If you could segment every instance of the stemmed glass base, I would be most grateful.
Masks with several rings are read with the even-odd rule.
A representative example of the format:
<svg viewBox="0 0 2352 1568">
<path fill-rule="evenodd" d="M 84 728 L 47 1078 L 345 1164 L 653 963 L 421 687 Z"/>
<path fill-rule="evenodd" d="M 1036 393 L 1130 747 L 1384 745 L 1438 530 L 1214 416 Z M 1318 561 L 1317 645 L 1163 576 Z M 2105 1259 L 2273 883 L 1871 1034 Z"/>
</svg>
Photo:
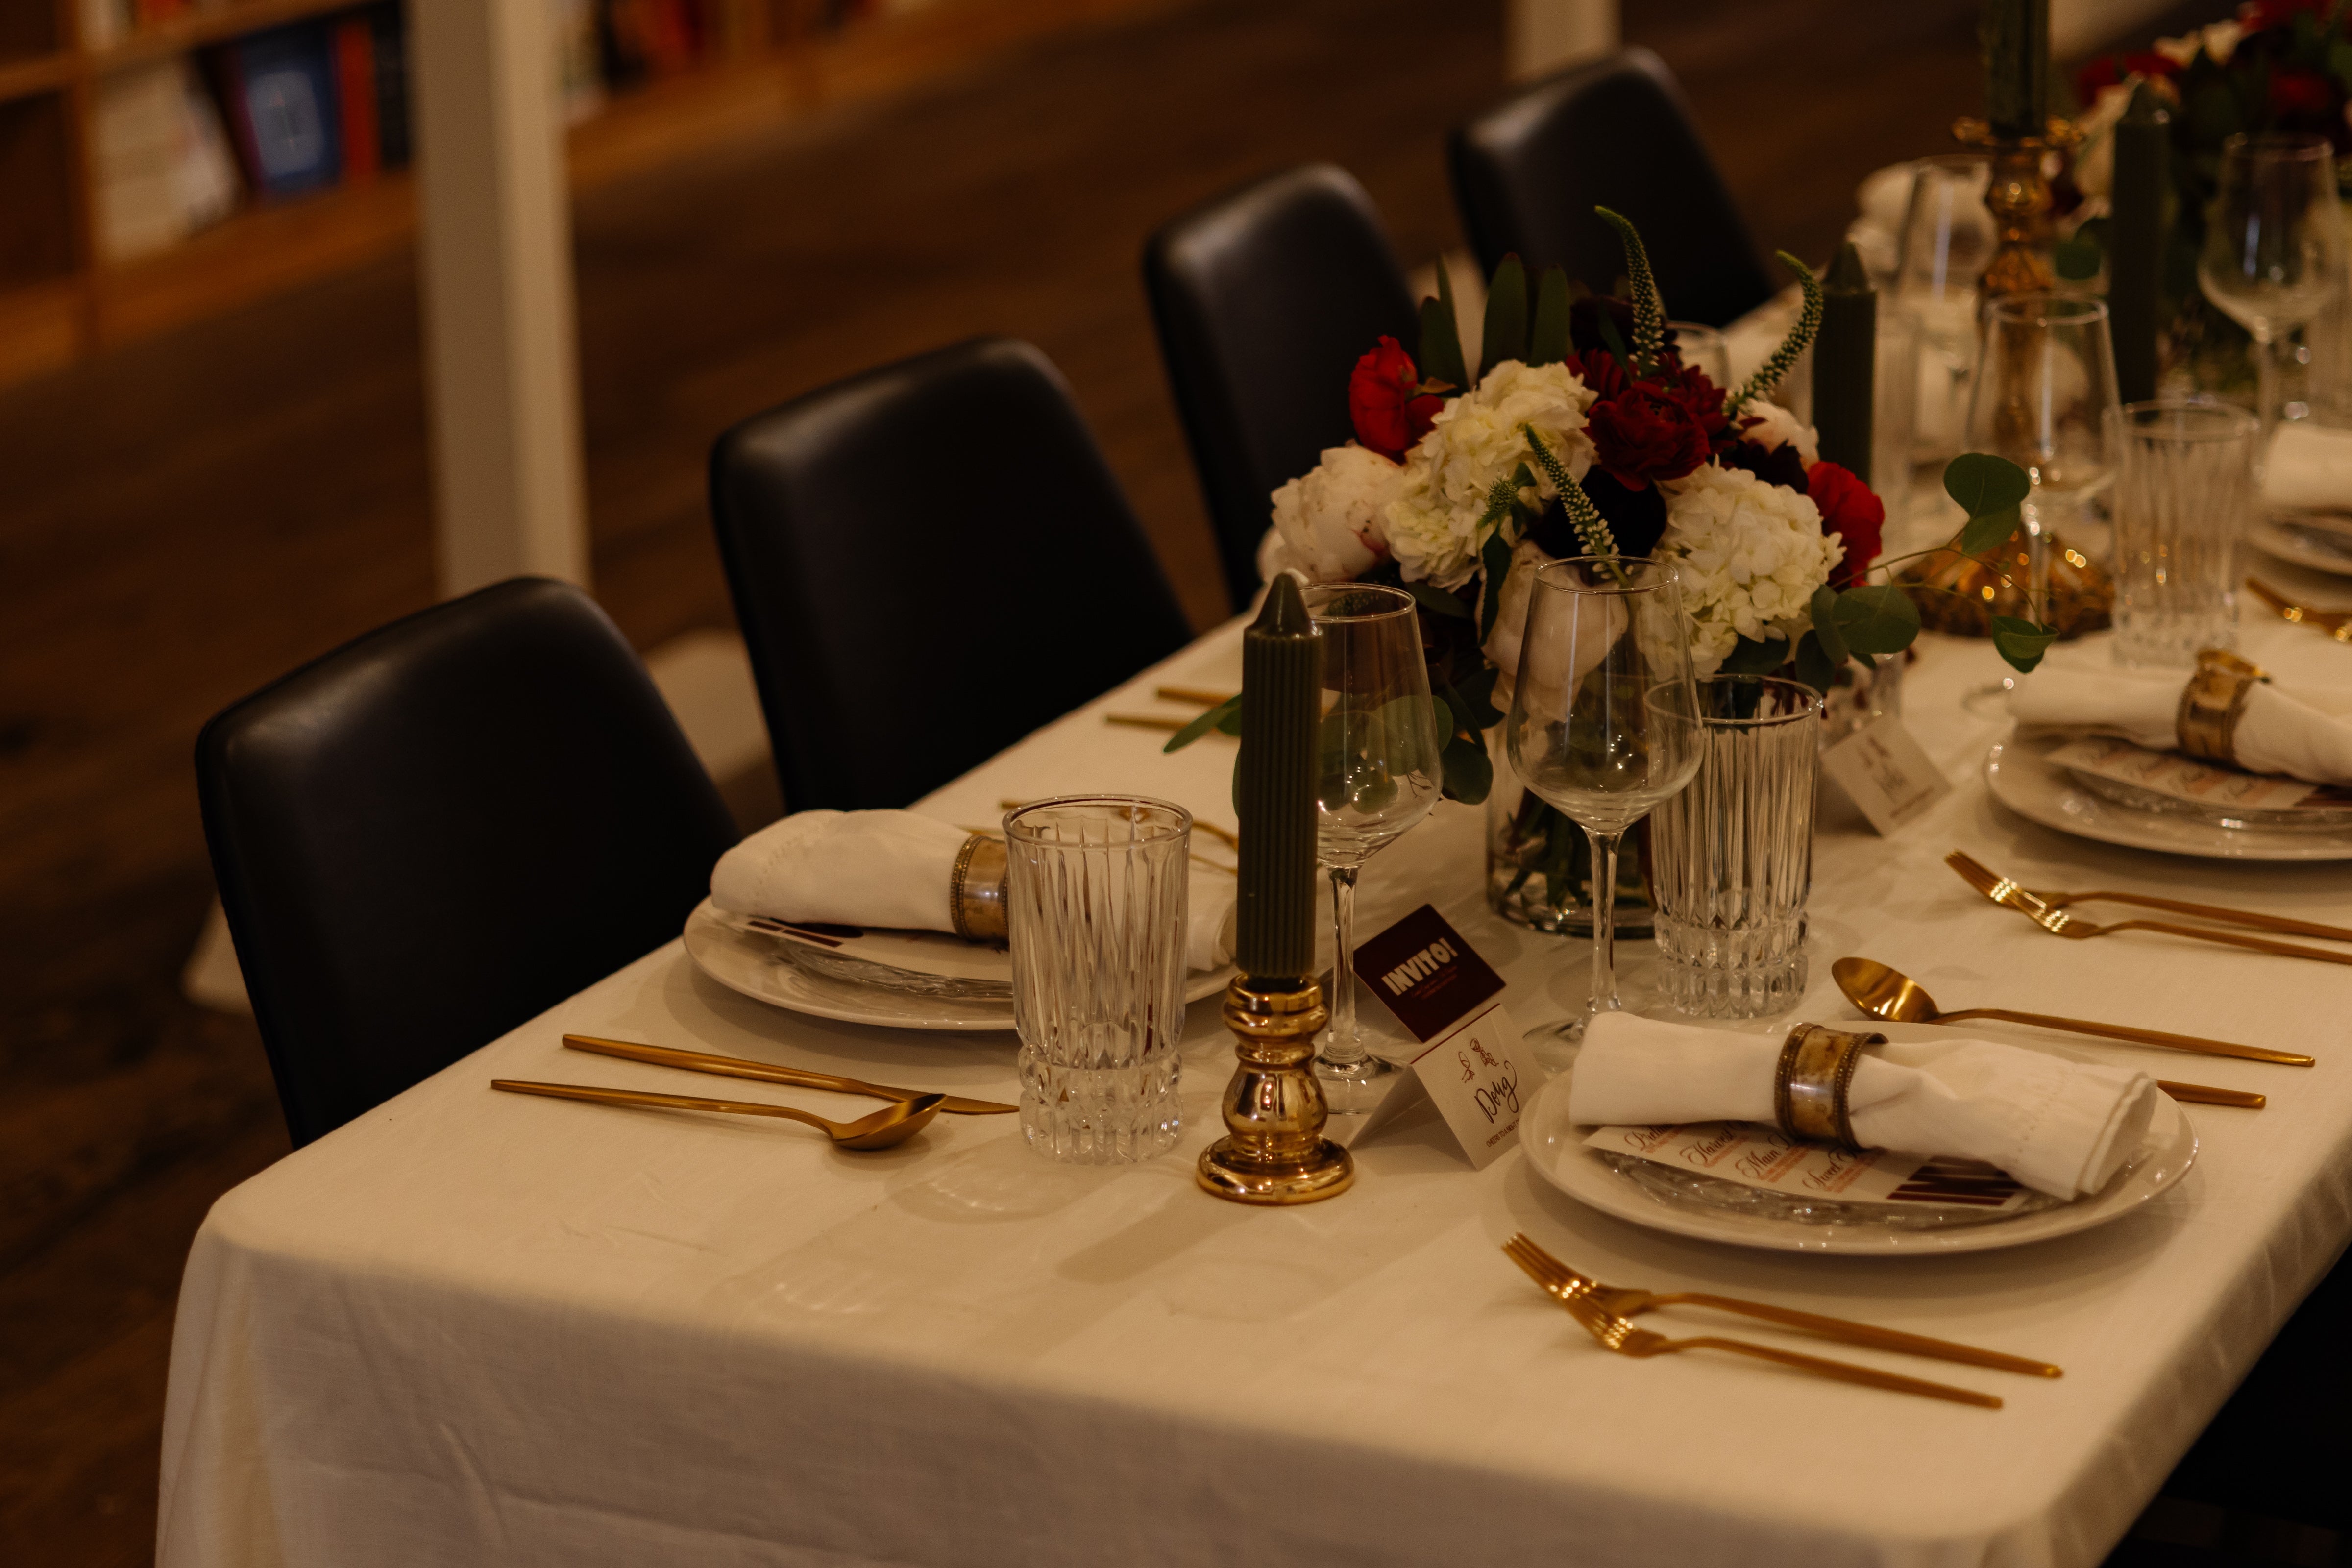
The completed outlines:
<svg viewBox="0 0 2352 1568">
<path fill-rule="evenodd" d="M 1377 1081 L 1387 1069 L 1385 1064 L 1370 1056 L 1361 1035 L 1354 994 L 1353 898 L 1360 868 L 1351 865 L 1328 867 L 1333 888 L 1334 942 L 1335 963 L 1327 996 L 1331 1016 L 1313 1063 L 1313 1072 L 1323 1088 L 1328 1109 L 1339 1113 L 1372 1110 L 1388 1087 Z"/>
</svg>

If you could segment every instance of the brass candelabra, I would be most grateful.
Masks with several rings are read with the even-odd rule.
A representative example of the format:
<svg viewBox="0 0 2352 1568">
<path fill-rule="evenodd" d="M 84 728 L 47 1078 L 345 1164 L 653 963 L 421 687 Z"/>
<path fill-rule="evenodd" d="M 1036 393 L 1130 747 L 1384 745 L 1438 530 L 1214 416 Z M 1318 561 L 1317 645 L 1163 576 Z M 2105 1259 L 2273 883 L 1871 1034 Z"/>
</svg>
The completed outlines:
<svg viewBox="0 0 2352 1568">
<path fill-rule="evenodd" d="M 2013 137 L 1998 135 L 1985 120 L 1964 116 L 1954 123 L 1954 137 L 1965 146 L 1989 153 L 1992 173 L 1985 200 L 1999 234 L 1999 246 L 1982 278 L 1981 286 L 1987 299 L 2051 289 L 2056 280 L 2050 248 L 2052 195 L 2044 165 L 2047 153 L 2068 151 L 2081 140 L 2070 121 L 2050 117 L 2041 136 Z"/>
<path fill-rule="evenodd" d="M 1265 1205 L 1298 1205 L 1335 1195 L 1351 1185 L 1355 1172 L 1349 1152 L 1320 1135 L 1328 1115 L 1321 1087 L 1310 1068 L 1314 1038 L 1328 1019 L 1319 985 L 1311 979 L 1294 989 L 1268 989 L 1252 976 L 1237 976 L 1228 987 L 1223 1017 L 1236 1037 L 1237 1069 L 1225 1092 L 1221 1109 L 1229 1133 L 1202 1153 L 1196 1174 L 1202 1187 L 1230 1201 Z"/>
</svg>

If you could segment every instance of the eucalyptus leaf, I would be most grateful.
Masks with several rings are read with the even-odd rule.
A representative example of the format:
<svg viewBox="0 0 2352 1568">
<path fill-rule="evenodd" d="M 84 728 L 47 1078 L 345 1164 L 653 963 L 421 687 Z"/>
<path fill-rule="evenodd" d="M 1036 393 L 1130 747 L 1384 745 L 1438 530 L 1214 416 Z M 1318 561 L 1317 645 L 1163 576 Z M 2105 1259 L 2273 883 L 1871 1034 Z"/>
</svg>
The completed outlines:
<svg viewBox="0 0 2352 1568">
<path fill-rule="evenodd" d="M 1442 754 L 1444 794 L 1448 797 L 1472 805 L 1484 803 L 1492 788 L 1494 766 L 1483 742 L 1456 737 L 1446 744 Z"/>
<path fill-rule="evenodd" d="M 1944 486 L 1948 494 L 1973 519 L 2015 508 L 2031 495 L 2031 479 L 2022 468 L 2008 459 L 1981 452 L 1969 452 L 1951 458 L 1944 472 Z"/>
<path fill-rule="evenodd" d="M 1796 679 L 1826 696 L 1831 688 L 1835 672 L 1843 661 L 1832 659 L 1814 633 L 1809 630 L 1799 638 L 1796 646 L 1793 672 Z"/>
<path fill-rule="evenodd" d="M 1516 253 L 1509 253 L 1498 263 L 1488 287 L 1482 326 L 1481 363 L 1482 371 L 1507 360 L 1525 360 L 1528 340 L 1528 307 L 1526 268 Z"/>
<path fill-rule="evenodd" d="M 1964 554 L 1980 556 L 1998 548 L 2015 532 L 2021 521 L 2018 507 L 2011 507 L 1971 518 L 1959 534 L 1959 548 Z"/>
<path fill-rule="evenodd" d="M 1502 529 L 1498 527 L 1488 538 L 1481 550 L 1480 557 L 1484 579 L 1478 625 L 1479 637 L 1482 643 L 1491 635 L 1499 605 L 1500 595 L 1510 567 L 1513 551 L 1512 546 L 1505 541 Z"/>
<path fill-rule="evenodd" d="M 1555 265 L 1545 269 L 1537 285 L 1527 363 L 1533 366 L 1564 362 L 1570 348 L 1570 289 L 1564 268 Z"/>
<path fill-rule="evenodd" d="M 1441 616 L 1465 620 L 1471 617 L 1471 609 L 1457 595 L 1425 583 L 1407 583 L 1402 585 L 1413 597 L 1422 608 Z"/>
<path fill-rule="evenodd" d="M 1851 651 L 1837 624 L 1836 615 L 1837 591 L 1825 584 L 1814 592 L 1809 605 L 1813 634 L 1833 667 L 1843 663 Z"/>
<path fill-rule="evenodd" d="M 2057 629 L 2018 617 L 1995 616 L 1990 623 L 1994 646 L 2004 660 L 2021 672 L 2032 672 L 2058 637 Z"/>
<path fill-rule="evenodd" d="M 1845 650 L 1861 655 L 1896 654 L 1912 646 L 1922 626 L 1916 605 L 1904 590 L 1891 584 L 1854 587 L 1835 595 L 1831 615 Z M 1824 650 L 1842 662 L 1843 654 L 1824 637 Z M 1814 625 L 1817 631 L 1822 625 L 1817 595 Z"/>
<path fill-rule="evenodd" d="M 1500 722 L 1503 715 L 1493 702 L 1493 692 L 1502 672 L 1492 667 L 1483 665 L 1476 673 L 1448 689 L 1466 704 L 1471 729 L 1475 731 L 1483 731 Z"/>
<path fill-rule="evenodd" d="M 1767 675 L 1780 667 L 1790 658 L 1790 645 L 1783 638 L 1760 640 L 1743 637 L 1738 639 L 1719 668 L 1723 674 Z"/>
<path fill-rule="evenodd" d="M 1242 697 L 1238 695 L 1208 710 L 1192 720 L 1172 736 L 1163 747 L 1163 752 L 1173 752 L 1190 745 L 1214 729 L 1223 729 L 1227 733 L 1239 734 Z"/>
</svg>

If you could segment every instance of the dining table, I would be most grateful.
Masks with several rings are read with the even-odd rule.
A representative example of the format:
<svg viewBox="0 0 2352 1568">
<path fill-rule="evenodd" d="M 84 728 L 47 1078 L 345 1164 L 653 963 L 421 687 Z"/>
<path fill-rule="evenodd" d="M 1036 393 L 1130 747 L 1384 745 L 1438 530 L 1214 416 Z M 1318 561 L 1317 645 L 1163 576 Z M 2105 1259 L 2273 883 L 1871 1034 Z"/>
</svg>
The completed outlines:
<svg viewBox="0 0 2352 1568">
<path fill-rule="evenodd" d="M 188 1257 L 171 1358 L 158 1532 L 163 1568 L 446 1563 L 1078 1564 L 1992 1564 L 2064 1568 L 2102 1560 L 2352 1234 L 2352 969 L 2138 932 L 2068 942 L 1981 898 L 1944 865 L 1956 847 L 2032 887 L 2113 889 L 2352 924 L 2352 862 L 2242 863 L 2098 843 L 2018 817 L 1989 795 L 1983 763 L 2009 721 L 1975 694 L 2007 672 L 1989 644 L 1925 635 L 1903 674 L 1902 721 L 1955 788 L 1887 836 L 1825 784 L 1813 853 L 1807 992 L 1792 1014 L 1717 1026 L 1783 1033 L 1794 1020 L 1854 1025 L 1830 964 L 1860 954 L 1912 974 L 1945 1005 L 2032 1009 L 2308 1052 L 2306 1068 L 2066 1038 L 2095 1059 L 2268 1096 L 2264 1110 L 2188 1104 L 2198 1152 L 2176 1185 L 2099 1227 L 2011 1248 L 1863 1257 L 1748 1247 L 1677 1236 L 1585 1207 L 1541 1178 L 1523 1148 L 1477 1170 L 1433 1111 L 1407 1114 L 1354 1144 L 1355 1186 L 1315 1205 L 1258 1208 L 1215 1201 L 1193 1179 L 1234 1059 L 1216 998 L 1192 1005 L 1182 1042 L 1182 1135 L 1168 1155 L 1129 1165 L 1058 1164 L 1028 1149 L 1015 1116 L 943 1116 L 896 1148 L 858 1153 L 793 1124 L 494 1094 L 493 1078 L 763 1098 L 845 1118 L 873 1103 L 813 1089 L 734 1084 L 564 1049 L 567 1032 L 683 1047 L 1005 1101 L 1019 1097 L 1015 1035 L 879 1028 L 774 1007 L 711 980 L 674 940 L 254 1176 L 213 1206 Z M 2062 1378 L 2028 1378 L 1781 1335 L 1775 1342 L 1998 1393 L 1998 1411 L 1901 1396 L 1730 1357 L 1612 1355 L 1500 1250 L 1518 1232 L 1603 1282 L 1749 1297 L 2058 1363 Z M 1230 830 L 1234 742 L 1220 734 L 1168 754 L 1165 733 L 1106 716 L 1190 714 L 1159 689 L 1234 689 L 1242 622 L 1235 619 L 929 795 L 913 808 L 958 825 L 993 825 L 1008 801 L 1108 790 L 1168 798 Z M 1507 923 L 1488 909 L 1484 807 L 1451 802 L 1362 869 L 1360 933 L 1431 903 L 1504 978 L 1510 1017 L 1539 1045 L 1584 1005 L 1591 944 Z M 2352 648 L 2248 607 L 2244 649 L 2280 677 L 2352 686 Z M 1774 1338 L 1771 1328 L 1680 1309 L 1643 1320 L 1664 1331 Z M 1666 1017 L 1636 941 L 1619 950 L 1626 1005 Z M 2346 584 L 2280 566 L 2270 574 L 2314 596 Z M 2059 1037 L 1985 1023 L 1965 1032 L 2033 1044 Z"/>
</svg>

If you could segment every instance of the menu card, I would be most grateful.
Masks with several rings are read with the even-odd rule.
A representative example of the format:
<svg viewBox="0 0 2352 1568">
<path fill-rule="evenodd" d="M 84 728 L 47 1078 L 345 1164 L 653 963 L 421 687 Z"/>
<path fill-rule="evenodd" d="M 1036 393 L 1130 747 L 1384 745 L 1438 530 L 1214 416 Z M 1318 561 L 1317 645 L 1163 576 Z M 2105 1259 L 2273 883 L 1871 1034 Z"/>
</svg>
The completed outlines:
<svg viewBox="0 0 2352 1568">
<path fill-rule="evenodd" d="M 1475 1167 L 1481 1170 L 1517 1142 L 1522 1103 L 1546 1076 L 1528 1055 L 1517 1028 L 1498 999 L 1505 982 L 1431 906 L 1425 904 L 1356 949 L 1355 971 L 1423 1047 L 1391 1079 L 1388 1095 L 1363 1119 L 1336 1118 L 1326 1132 L 1353 1144 L 1399 1119 L 1405 1110 L 1425 1099 L 1433 1101 Z"/>
<path fill-rule="evenodd" d="M 1599 1128 L 1585 1140 L 1585 1146 L 1626 1154 L 1745 1185 L 1808 1197 L 1847 1203 L 1981 1208 L 1989 1213 L 2009 1213 L 2023 1205 L 2028 1190 L 1993 1165 L 1981 1162 L 1905 1154 L 1885 1150 L 1851 1151 L 1837 1145 L 1798 1141 L 1775 1128 L 1747 1122 L 1718 1121 L 1679 1125 Z"/>
<path fill-rule="evenodd" d="M 2045 760 L 2060 767 L 2132 786 L 2171 798 L 2209 806 L 2262 810 L 2336 809 L 2352 808 L 2352 789 L 2310 784 L 2285 776 L 2252 773 L 2204 763 L 2177 752 L 2150 750 L 2119 739 L 2088 736 L 2069 742 L 2048 753 Z"/>
</svg>

